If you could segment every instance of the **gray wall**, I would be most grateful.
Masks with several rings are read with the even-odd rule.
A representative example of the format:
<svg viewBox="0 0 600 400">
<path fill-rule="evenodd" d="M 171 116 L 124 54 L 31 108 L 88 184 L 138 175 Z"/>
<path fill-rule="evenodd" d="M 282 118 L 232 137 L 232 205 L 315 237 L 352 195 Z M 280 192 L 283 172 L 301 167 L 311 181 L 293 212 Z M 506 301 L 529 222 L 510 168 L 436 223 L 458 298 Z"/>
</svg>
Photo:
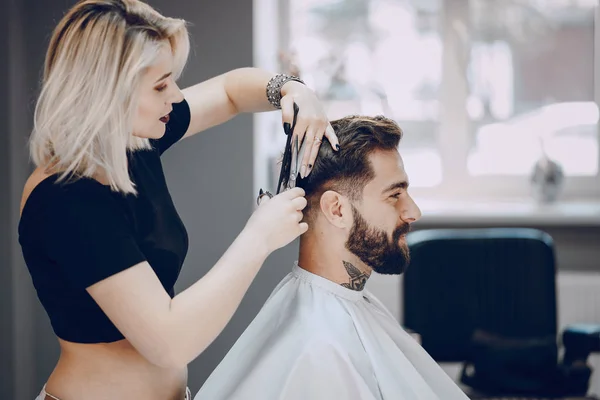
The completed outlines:
<svg viewBox="0 0 600 400">
<path fill-rule="evenodd" d="M 11 347 L 14 337 L 10 322 L 13 318 L 12 305 L 13 288 L 11 283 L 12 279 L 11 258 L 9 254 L 11 235 L 8 229 L 2 228 L 0 232 L 0 288 L 0 390 L 0 396 L 10 398 L 8 394 L 12 393 L 14 376 L 12 369 L 13 359 Z M 10 99 L 8 95 L 1 95 L 0 101 L 0 190 L 3 194 L 10 184 L 8 134 L 10 125 L 8 120 Z M 8 55 L 8 28 L 9 13 L 0 13 L 0 54 Z M 10 196 L 0 194 L 0 227 L 10 227 Z M 9 81 L 9 65 L 3 59 L 0 63 L 0 87 L 7 88 Z"/>
<path fill-rule="evenodd" d="M 58 356 L 58 345 L 53 335 L 46 315 L 38 303 L 20 253 L 16 232 L 21 188 L 30 169 L 24 144 L 30 132 L 33 107 L 45 51 L 51 30 L 62 14 L 75 0 L 2 0 L 0 18 L 0 171 L 0 261 L 0 397 L 19 400 L 33 398 L 51 371 Z M 253 187 L 252 120 L 250 116 L 240 117 L 191 139 L 184 145 L 175 147 L 164 156 L 165 169 L 173 197 L 188 228 L 190 239 L 190 250 L 183 273 L 177 287 L 179 291 L 187 287 L 209 270 L 243 227 L 252 210 Z M 150 4 L 169 15 L 183 17 L 191 21 L 192 53 L 181 83 L 186 86 L 236 67 L 250 66 L 252 62 L 252 0 L 234 0 L 217 2 L 150 0 Z M 254 316 L 278 281 L 288 272 L 298 248 L 295 244 L 270 257 L 251 287 L 240 308 L 222 334 L 190 367 L 190 385 L 194 393 Z M 598 230 L 566 229 L 555 228 L 552 233 L 558 237 L 560 268 L 591 269 L 600 255 Z"/>
<path fill-rule="evenodd" d="M 19 399 L 28 397 L 35 384 L 36 369 L 35 358 L 36 316 L 39 310 L 28 274 L 23 262 L 18 244 L 17 229 L 21 191 L 25 180 L 30 171 L 26 148 L 26 142 L 31 126 L 31 102 L 33 98 L 37 72 L 37 68 L 30 68 L 32 60 L 30 56 L 36 42 L 41 42 L 35 35 L 26 35 L 27 27 L 23 22 L 28 3 L 15 0 L 5 0 L 2 7 L 2 28 L 7 30 L 3 32 L 0 52 L 3 56 L 2 65 L 2 110 L 1 123 L 3 128 L 0 143 L 2 154 L 0 165 L 0 189 L 2 196 L 0 212 L 3 230 L 1 234 L 2 264 L 0 275 L 2 279 L 0 317 L 2 324 L 0 331 L 1 342 L 0 346 L 2 374 L 0 392 L 4 397 Z"/>
</svg>

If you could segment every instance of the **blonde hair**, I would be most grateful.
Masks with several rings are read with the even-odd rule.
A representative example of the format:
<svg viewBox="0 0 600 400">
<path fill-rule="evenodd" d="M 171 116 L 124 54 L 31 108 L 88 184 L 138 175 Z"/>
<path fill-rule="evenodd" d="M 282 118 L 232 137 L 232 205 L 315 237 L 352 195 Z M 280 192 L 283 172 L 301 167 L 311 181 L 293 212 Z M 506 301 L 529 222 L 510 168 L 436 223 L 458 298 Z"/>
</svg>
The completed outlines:
<svg viewBox="0 0 600 400">
<path fill-rule="evenodd" d="M 33 131 L 30 141 L 31 158 L 36 165 L 48 167 L 51 172 L 60 173 L 59 181 L 66 178 L 93 177 L 101 171 L 113 190 L 125 193 L 137 193 L 128 173 L 127 151 L 150 148 L 149 140 L 132 135 L 133 121 L 138 105 L 137 92 L 143 72 L 155 62 L 162 46 L 169 44 L 174 58 L 173 78 L 177 79 L 183 70 L 189 51 L 189 40 L 185 20 L 164 17 L 147 4 L 136 0 L 82 0 L 71 8 L 57 26 L 52 35 L 46 57 L 42 89 L 36 106 Z"/>
</svg>

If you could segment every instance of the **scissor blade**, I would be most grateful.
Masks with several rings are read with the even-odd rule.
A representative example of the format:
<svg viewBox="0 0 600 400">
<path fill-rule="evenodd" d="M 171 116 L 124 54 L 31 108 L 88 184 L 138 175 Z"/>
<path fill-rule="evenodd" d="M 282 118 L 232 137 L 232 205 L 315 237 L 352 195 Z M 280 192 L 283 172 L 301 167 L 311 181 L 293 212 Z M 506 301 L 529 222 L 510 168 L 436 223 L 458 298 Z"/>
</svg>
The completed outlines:
<svg viewBox="0 0 600 400">
<path fill-rule="evenodd" d="M 298 136 L 295 136 L 293 140 L 292 139 L 291 158 L 290 175 L 288 181 L 288 188 L 292 188 L 296 186 L 296 180 L 298 172 L 298 164 L 297 166 L 298 160 Z"/>
</svg>

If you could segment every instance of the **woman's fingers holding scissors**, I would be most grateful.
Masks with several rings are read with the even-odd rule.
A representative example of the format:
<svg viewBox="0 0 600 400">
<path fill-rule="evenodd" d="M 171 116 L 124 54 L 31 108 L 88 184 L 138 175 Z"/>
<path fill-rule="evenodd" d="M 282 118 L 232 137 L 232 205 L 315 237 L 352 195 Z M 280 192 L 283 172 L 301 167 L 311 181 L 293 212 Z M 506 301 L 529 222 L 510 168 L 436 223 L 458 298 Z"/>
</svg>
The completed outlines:
<svg viewBox="0 0 600 400">
<path fill-rule="evenodd" d="M 296 211 L 302 211 L 307 205 L 307 201 L 305 197 L 301 196 L 293 199 L 292 200 L 292 205 Z"/>
<path fill-rule="evenodd" d="M 269 252 L 273 251 L 286 245 L 303 233 L 308 229 L 308 224 L 302 221 L 302 211 L 306 206 L 307 203 L 304 197 L 305 191 L 300 188 L 293 188 L 271 198 L 267 195 L 263 195 L 259 194 L 259 205 L 246 225 L 246 229 L 251 230 L 253 236 L 257 235 L 261 238 L 261 242 L 266 245 Z"/>
</svg>

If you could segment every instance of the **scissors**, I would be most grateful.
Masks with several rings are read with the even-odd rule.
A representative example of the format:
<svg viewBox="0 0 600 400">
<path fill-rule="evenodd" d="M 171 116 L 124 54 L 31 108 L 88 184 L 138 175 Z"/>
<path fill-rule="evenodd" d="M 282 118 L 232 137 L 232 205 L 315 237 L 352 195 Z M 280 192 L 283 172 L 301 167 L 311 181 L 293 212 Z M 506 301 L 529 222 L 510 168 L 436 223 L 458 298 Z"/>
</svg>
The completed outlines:
<svg viewBox="0 0 600 400">
<path fill-rule="evenodd" d="M 294 103 L 294 116 L 291 128 L 285 132 L 287 136 L 286 145 L 284 152 L 281 169 L 278 181 L 277 194 L 295 187 L 297 182 L 302 160 L 305 153 L 305 148 L 306 142 L 300 143 L 297 134 L 295 137 L 293 134 L 296 123 L 297 115 L 299 110 L 298 106 Z M 264 192 L 261 188 L 257 200 L 257 204 L 260 205 L 262 197 L 266 196 L 272 199 L 273 195 L 268 191 Z"/>
<path fill-rule="evenodd" d="M 278 181 L 277 194 L 283 191 L 296 187 L 298 176 L 300 172 L 301 163 L 305 153 L 306 142 L 300 143 L 297 135 L 293 135 L 294 130 L 296 123 L 297 115 L 299 110 L 298 106 L 294 103 L 294 116 L 292 125 L 290 130 L 286 132 L 287 138 L 280 175 Z"/>
</svg>

